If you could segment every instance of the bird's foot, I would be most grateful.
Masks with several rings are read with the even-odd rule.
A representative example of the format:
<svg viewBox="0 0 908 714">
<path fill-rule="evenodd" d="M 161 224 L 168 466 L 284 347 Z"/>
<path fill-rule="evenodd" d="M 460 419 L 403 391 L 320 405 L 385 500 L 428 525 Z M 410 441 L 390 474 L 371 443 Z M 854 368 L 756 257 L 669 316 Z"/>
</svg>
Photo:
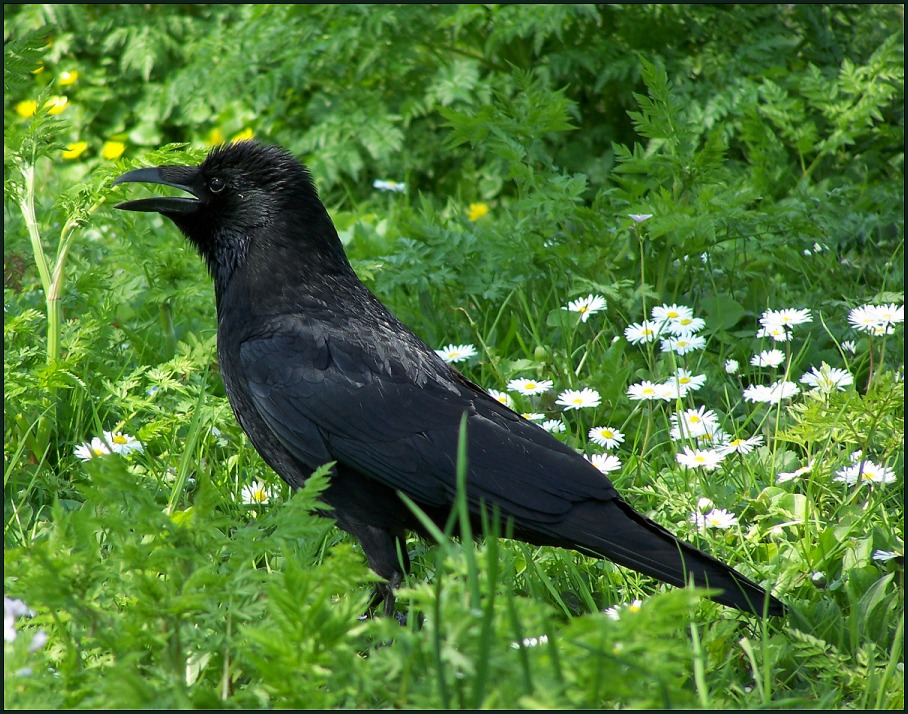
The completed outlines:
<svg viewBox="0 0 908 714">
<path fill-rule="evenodd" d="M 407 626 L 409 614 L 396 610 L 396 598 L 394 592 L 399 585 L 399 581 L 397 584 L 383 583 L 376 586 L 365 613 L 358 618 L 361 621 L 374 618 L 378 615 L 385 617 L 392 617 L 402 626 Z M 418 614 L 417 626 L 422 627 L 423 617 Z"/>
</svg>

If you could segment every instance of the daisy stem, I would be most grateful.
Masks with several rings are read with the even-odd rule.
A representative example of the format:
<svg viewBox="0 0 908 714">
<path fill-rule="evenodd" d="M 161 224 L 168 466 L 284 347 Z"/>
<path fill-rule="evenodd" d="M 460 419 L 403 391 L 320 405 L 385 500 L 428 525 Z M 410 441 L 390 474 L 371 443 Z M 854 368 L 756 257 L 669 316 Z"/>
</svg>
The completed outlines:
<svg viewBox="0 0 908 714">
<path fill-rule="evenodd" d="M 873 342 L 873 338 L 871 334 L 868 339 L 869 341 L 869 350 L 868 348 L 869 360 L 868 375 L 867 382 L 866 391 L 869 391 L 870 386 L 873 380 L 874 371 Z"/>
<path fill-rule="evenodd" d="M 638 228 L 636 225 L 633 230 L 636 237 L 637 236 L 640 253 L 640 267 L 641 279 L 640 283 L 641 301 L 644 318 L 647 314 L 645 293 L 646 295 L 645 282 L 645 261 L 644 240 L 642 235 L 638 232 Z"/>
<path fill-rule="evenodd" d="M 654 408 L 650 401 L 647 405 L 647 412 L 646 427 L 643 440 L 641 452 L 641 456 L 645 455 L 647 452 L 649 436 L 654 416 L 653 413 Z"/>
</svg>

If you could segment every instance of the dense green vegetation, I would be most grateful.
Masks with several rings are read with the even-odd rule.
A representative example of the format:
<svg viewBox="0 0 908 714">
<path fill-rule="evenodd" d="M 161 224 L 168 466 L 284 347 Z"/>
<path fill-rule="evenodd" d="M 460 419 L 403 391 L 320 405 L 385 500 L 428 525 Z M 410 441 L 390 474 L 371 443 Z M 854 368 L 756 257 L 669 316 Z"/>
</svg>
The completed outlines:
<svg viewBox="0 0 908 714">
<path fill-rule="evenodd" d="M 26 709 L 93 708 L 903 708 L 904 350 L 904 38 L 902 5 L 119 5 L 4 5 L 4 382 L 5 706 Z M 361 279 L 431 346 L 472 354 L 455 365 L 593 459 L 636 508 L 770 588 L 793 608 L 785 621 L 761 621 L 579 554 L 458 531 L 409 541 L 414 568 L 399 599 L 410 620 L 362 619 L 374 579 L 354 541 L 311 512 L 326 474 L 292 496 L 251 449 L 228 407 L 216 364 L 214 298 L 203 264 L 163 218 L 111 210 L 127 192 L 111 179 L 135 166 L 197 162 L 214 142 L 251 137 L 283 145 L 307 162 Z M 684 344 L 668 343 L 672 311 L 695 318 Z M 596 391 L 573 410 L 567 390 Z M 553 382 L 537 395 L 518 379 Z"/>
</svg>

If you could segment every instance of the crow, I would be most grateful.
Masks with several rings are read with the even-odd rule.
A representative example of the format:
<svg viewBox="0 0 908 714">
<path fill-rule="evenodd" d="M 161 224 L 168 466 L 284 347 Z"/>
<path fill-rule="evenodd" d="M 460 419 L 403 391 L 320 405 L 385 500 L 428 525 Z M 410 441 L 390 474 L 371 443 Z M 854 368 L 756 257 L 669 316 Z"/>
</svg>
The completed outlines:
<svg viewBox="0 0 908 714">
<path fill-rule="evenodd" d="M 686 543 L 632 508 L 595 466 L 555 437 L 500 403 L 441 359 L 435 351 L 396 318 L 357 277 L 307 168 L 285 149 L 251 140 L 216 146 L 200 165 L 138 168 L 119 176 L 112 184 L 132 182 L 160 184 L 187 192 L 181 196 L 159 196 L 122 202 L 115 208 L 159 213 L 174 223 L 202 256 L 213 279 L 217 314 L 217 352 L 225 391 L 238 422 L 268 466 L 293 488 L 299 488 L 316 467 L 333 462 L 330 481 L 321 497 L 338 526 L 358 539 L 370 566 L 382 579 L 374 600 L 388 615 L 394 612 L 394 592 L 410 568 L 405 541 L 408 530 L 425 535 L 425 528 L 401 496 L 406 496 L 443 529 L 457 497 L 458 439 L 464 422 L 467 443 L 465 497 L 474 528 L 481 528 L 483 514 L 497 511 L 510 537 L 536 545 L 562 547 L 609 560 L 675 586 L 695 585 L 714 589 L 713 600 L 748 613 L 782 615 L 783 603 L 724 563 Z"/>
</svg>

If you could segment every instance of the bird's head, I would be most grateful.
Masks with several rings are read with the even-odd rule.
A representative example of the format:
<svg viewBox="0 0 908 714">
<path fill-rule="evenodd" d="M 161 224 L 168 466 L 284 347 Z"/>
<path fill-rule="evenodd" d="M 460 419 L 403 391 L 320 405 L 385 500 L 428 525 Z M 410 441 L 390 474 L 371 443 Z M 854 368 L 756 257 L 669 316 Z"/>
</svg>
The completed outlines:
<svg viewBox="0 0 908 714">
<path fill-rule="evenodd" d="M 280 242 L 311 253 L 316 251 L 342 252 L 336 233 L 307 170 L 294 156 L 282 148 L 253 141 L 244 141 L 215 147 L 198 167 L 170 165 L 135 169 L 118 177 L 112 185 L 134 182 L 160 184 L 185 191 L 189 196 L 158 196 L 122 202 L 114 207 L 124 210 L 159 213 L 172 221 L 200 252 L 218 284 L 225 284 L 236 269 L 243 264 L 253 244 L 278 254 Z"/>
</svg>

